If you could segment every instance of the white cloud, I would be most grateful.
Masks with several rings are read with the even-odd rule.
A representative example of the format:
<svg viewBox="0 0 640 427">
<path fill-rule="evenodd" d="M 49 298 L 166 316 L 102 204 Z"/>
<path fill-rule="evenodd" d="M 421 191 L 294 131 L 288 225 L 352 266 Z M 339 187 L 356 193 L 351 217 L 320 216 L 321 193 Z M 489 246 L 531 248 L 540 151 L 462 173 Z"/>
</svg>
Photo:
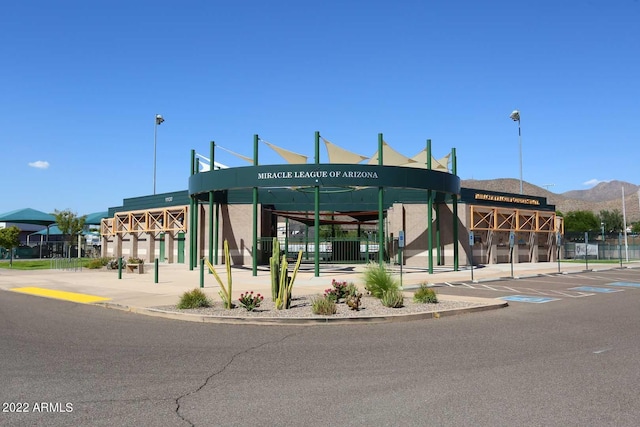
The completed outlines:
<svg viewBox="0 0 640 427">
<path fill-rule="evenodd" d="M 604 180 L 592 179 L 583 183 L 584 186 L 595 186 L 600 183 L 605 182 L 609 182 L 608 180 Z"/>
<path fill-rule="evenodd" d="M 39 160 L 37 161 L 28 163 L 29 166 L 35 168 L 42 169 L 46 169 L 49 167 L 49 163 L 47 161 L 43 161 Z"/>
</svg>

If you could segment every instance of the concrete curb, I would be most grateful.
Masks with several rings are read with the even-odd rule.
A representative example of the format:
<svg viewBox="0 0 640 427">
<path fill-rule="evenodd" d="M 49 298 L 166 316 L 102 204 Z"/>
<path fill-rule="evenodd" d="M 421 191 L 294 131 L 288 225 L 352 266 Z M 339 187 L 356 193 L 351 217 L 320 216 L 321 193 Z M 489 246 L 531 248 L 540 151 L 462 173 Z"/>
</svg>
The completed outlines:
<svg viewBox="0 0 640 427">
<path fill-rule="evenodd" d="M 255 317 L 251 318 L 245 317 L 203 315 L 177 312 L 151 308 L 139 307 L 131 307 L 119 304 L 107 302 L 100 302 L 92 304 L 106 308 L 115 309 L 132 313 L 168 319 L 204 323 L 228 324 L 263 325 L 306 326 L 329 324 L 333 325 L 356 324 L 369 323 L 367 324 L 390 323 L 421 320 L 473 313 L 508 307 L 508 302 L 483 298 L 465 297 L 452 298 L 452 296 L 446 297 L 470 302 L 477 301 L 483 304 L 477 306 L 439 311 L 380 316 L 342 317 L 285 317 L 281 318 L 275 317 Z"/>
</svg>

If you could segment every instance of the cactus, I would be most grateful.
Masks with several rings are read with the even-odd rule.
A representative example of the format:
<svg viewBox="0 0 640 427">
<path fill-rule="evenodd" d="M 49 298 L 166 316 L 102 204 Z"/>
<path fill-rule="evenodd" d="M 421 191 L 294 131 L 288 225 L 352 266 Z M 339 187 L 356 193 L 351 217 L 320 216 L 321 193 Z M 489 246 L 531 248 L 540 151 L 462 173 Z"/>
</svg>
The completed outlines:
<svg viewBox="0 0 640 427">
<path fill-rule="evenodd" d="M 221 288 L 219 295 L 223 301 L 225 309 L 229 309 L 233 308 L 232 299 L 232 283 L 231 266 L 231 262 L 228 245 L 228 242 L 225 238 L 224 243 L 224 252 L 225 264 L 227 275 L 227 286 L 225 286 L 215 270 L 213 265 L 207 260 L 205 260 L 206 265 L 213 274 L 218 283 Z"/>
<path fill-rule="evenodd" d="M 294 281 L 300 266 L 303 250 L 299 251 L 296 264 L 290 278 L 288 274 L 288 264 L 285 255 L 280 256 L 280 247 L 277 238 L 273 238 L 273 254 L 270 260 L 271 283 L 272 297 L 277 309 L 286 309 L 290 308 L 291 302 L 291 295 Z"/>
<path fill-rule="evenodd" d="M 276 308 L 280 310 L 284 308 L 287 309 L 290 307 L 290 294 L 287 293 L 290 288 L 288 283 L 288 265 L 285 254 L 281 259 L 279 274 L 278 292 L 275 301 Z"/>
<path fill-rule="evenodd" d="M 280 265 L 279 267 L 280 253 L 280 249 L 279 242 L 277 238 L 273 238 L 272 255 L 269 260 L 270 263 L 271 281 L 272 301 L 276 301 L 278 295 L 279 287 Z"/>
</svg>

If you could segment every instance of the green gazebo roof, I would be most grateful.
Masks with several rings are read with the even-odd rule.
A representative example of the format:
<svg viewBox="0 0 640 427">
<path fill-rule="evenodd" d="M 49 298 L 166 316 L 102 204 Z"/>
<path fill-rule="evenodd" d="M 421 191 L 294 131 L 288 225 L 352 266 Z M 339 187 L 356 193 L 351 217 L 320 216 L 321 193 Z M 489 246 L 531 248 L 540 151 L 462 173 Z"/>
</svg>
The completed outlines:
<svg viewBox="0 0 640 427">
<path fill-rule="evenodd" d="M 0 222 L 8 222 L 19 223 L 34 224 L 47 226 L 56 222 L 55 217 L 52 215 L 30 208 L 24 208 L 0 214 Z"/>
</svg>

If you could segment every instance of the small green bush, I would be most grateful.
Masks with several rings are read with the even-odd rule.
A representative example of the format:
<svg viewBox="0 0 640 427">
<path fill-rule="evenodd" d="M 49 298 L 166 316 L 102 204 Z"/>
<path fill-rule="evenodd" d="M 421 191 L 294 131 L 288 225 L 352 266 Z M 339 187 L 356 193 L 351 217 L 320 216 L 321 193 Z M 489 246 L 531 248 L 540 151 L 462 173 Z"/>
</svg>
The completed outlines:
<svg viewBox="0 0 640 427">
<path fill-rule="evenodd" d="M 402 293 L 399 289 L 390 289 L 385 291 L 380 299 L 382 304 L 387 307 L 394 308 L 398 308 L 403 307 L 404 303 L 404 297 Z"/>
<path fill-rule="evenodd" d="M 346 289 L 346 295 L 349 296 L 357 296 L 359 293 L 359 291 L 357 287 L 353 282 L 349 282 Z"/>
<path fill-rule="evenodd" d="M 312 312 L 317 315 L 334 315 L 337 311 L 336 302 L 329 298 L 323 296 L 319 296 L 312 299 L 311 304 Z"/>
<path fill-rule="evenodd" d="M 416 303 L 438 303 L 436 292 L 432 288 L 428 288 L 425 284 L 421 284 L 419 289 L 414 293 L 413 300 Z"/>
<path fill-rule="evenodd" d="M 178 309 L 188 309 L 204 307 L 211 307 L 211 302 L 203 292 L 200 289 L 196 288 L 191 291 L 185 292 L 181 297 L 179 302 L 177 306 Z"/>
<path fill-rule="evenodd" d="M 85 267 L 89 269 L 99 269 L 105 266 L 109 263 L 110 259 L 111 258 L 96 258 L 88 261 Z"/>
<path fill-rule="evenodd" d="M 385 292 L 392 290 L 399 290 L 399 282 L 391 274 L 384 265 L 382 265 L 375 263 L 369 263 L 365 268 L 364 273 L 365 287 L 367 291 L 369 291 L 372 296 L 377 298 L 381 298 Z"/>
</svg>

